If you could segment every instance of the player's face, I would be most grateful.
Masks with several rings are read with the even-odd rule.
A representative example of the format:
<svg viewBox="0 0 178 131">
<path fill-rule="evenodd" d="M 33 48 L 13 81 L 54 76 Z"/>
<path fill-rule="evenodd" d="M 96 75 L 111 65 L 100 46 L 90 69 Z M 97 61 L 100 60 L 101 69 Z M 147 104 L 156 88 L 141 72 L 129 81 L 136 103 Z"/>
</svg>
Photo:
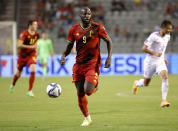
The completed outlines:
<svg viewBox="0 0 178 131">
<path fill-rule="evenodd" d="M 42 38 L 45 39 L 47 38 L 47 34 L 46 33 L 42 33 Z"/>
<path fill-rule="evenodd" d="M 81 12 L 80 16 L 83 23 L 85 24 L 89 24 L 91 20 L 91 10 L 88 8 L 84 9 L 82 9 Z"/>
<path fill-rule="evenodd" d="M 38 25 L 37 21 L 34 21 L 31 26 L 31 30 L 33 31 L 37 31 Z"/>
<path fill-rule="evenodd" d="M 170 34 L 171 33 L 173 29 L 172 25 L 168 25 L 164 28 L 163 29 L 165 34 Z"/>
</svg>

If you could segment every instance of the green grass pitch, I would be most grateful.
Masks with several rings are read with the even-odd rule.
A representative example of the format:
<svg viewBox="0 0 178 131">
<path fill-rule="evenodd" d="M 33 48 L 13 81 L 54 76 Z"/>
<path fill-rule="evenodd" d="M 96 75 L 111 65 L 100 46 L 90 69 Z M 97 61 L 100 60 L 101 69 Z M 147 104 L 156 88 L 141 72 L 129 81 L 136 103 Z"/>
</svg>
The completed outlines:
<svg viewBox="0 0 178 131">
<path fill-rule="evenodd" d="M 140 88 L 137 96 L 132 95 L 132 85 L 134 80 L 143 77 L 141 76 L 101 76 L 99 82 L 99 90 L 91 96 L 87 97 L 89 102 L 88 106 L 93 122 L 91 126 L 87 127 L 82 127 L 79 125 L 83 122 L 83 117 L 78 106 L 76 91 L 71 77 L 50 77 L 45 80 L 41 78 L 36 78 L 33 90 L 36 98 L 31 98 L 27 96 L 28 82 L 28 78 L 21 78 L 17 83 L 14 94 L 9 93 L 9 86 L 13 78 L 0 78 L 0 131 L 84 131 L 121 131 L 178 131 L 178 75 L 169 75 L 169 81 L 170 87 L 168 95 L 168 100 L 172 105 L 168 108 L 160 108 L 161 96 L 161 79 L 157 76 L 153 77 L 152 81 L 149 87 Z M 46 85 L 53 82 L 58 82 L 62 87 L 62 93 L 60 97 L 56 98 L 49 98 L 46 94 Z"/>
</svg>

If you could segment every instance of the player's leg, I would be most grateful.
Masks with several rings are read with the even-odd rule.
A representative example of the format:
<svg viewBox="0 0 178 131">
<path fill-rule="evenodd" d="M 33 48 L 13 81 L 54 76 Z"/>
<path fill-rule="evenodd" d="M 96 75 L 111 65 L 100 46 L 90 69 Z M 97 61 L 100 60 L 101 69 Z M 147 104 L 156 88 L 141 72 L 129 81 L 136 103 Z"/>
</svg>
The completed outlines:
<svg viewBox="0 0 178 131">
<path fill-rule="evenodd" d="M 153 75 L 156 70 L 156 66 L 148 64 L 149 63 L 144 63 L 144 79 L 141 79 L 134 81 L 133 88 L 132 86 L 133 90 L 133 94 L 135 94 L 135 96 L 138 92 L 139 87 L 141 87 L 148 86 L 151 81 L 151 79 Z"/>
<path fill-rule="evenodd" d="M 162 84 L 161 88 L 162 92 L 162 98 L 161 107 L 169 107 L 170 106 L 170 102 L 169 104 L 166 99 L 167 99 L 168 89 L 168 84 L 169 86 L 168 81 L 168 74 L 167 67 L 164 61 L 157 63 L 156 73 L 157 72 L 158 73 L 162 80 Z"/>
<path fill-rule="evenodd" d="M 84 87 L 84 91 L 89 97 L 91 95 L 97 90 L 96 85 L 93 84 L 93 83 L 86 81 L 85 80 Z"/>
<path fill-rule="evenodd" d="M 26 64 L 25 61 L 26 60 L 19 57 L 17 64 L 17 71 L 13 77 L 13 80 L 11 85 L 10 86 L 10 91 L 11 93 L 14 92 L 14 89 L 17 81 L 20 77 L 22 73 L 23 68 Z"/>
<path fill-rule="evenodd" d="M 96 91 L 98 88 L 97 89 L 98 81 L 98 73 L 94 70 L 89 70 L 85 75 L 84 91 L 88 96 L 92 95 L 95 91 L 96 93 Z"/>
<path fill-rule="evenodd" d="M 46 57 L 41 57 L 40 60 L 40 64 L 42 65 L 43 71 L 43 76 L 45 77 L 47 73 L 47 66 L 48 60 L 48 56 Z"/>
<path fill-rule="evenodd" d="M 136 82 L 136 86 L 139 87 L 148 86 L 151 81 L 151 78 L 143 78 L 145 79 L 140 79 Z"/>
<path fill-rule="evenodd" d="M 168 81 L 168 75 L 167 70 L 164 70 L 159 73 L 159 74 L 162 80 L 162 88 L 161 86 L 162 92 L 162 98 L 161 107 L 169 107 L 170 105 L 169 101 L 168 103 L 167 101 L 168 87 L 169 87 L 168 84 L 169 86 Z"/>
<path fill-rule="evenodd" d="M 44 63 L 42 64 L 43 68 L 43 76 L 45 77 L 47 73 L 47 63 Z"/>
<path fill-rule="evenodd" d="M 17 68 L 17 73 L 13 76 L 13 80 L 11 85 L 10 86 L 10 91 L 11 93 L 15 91 L 14 90 L 17 80 L 20 78 L 22 71 L 19 71 Z"/>
<path fill-rule="evenodd" d="M 81 81 L 76 81 L 75 84 L 77 90 L 78 100 L 78 104 L 80 108 L 80 109 L 84 116 L 84 120 L 82 124 L 80 125 L 83 126 L 87 126 L 91 124 L 91 118 L 89 114 L 87 104 L 88 106 L 88 101 L 85 95 L 84 88 L 84 84 L 85 80 L 79 80 Z"/>
<path fill-rule="evenodd" d="M 33 93 L 32 90 L 35 79 L 35 72 L 36 64 L 32 64 L 29 66 L 30 70 L 30 75 L 29 82 L 28 95 L 32 97 L 35 95 Z"/>
</svg>

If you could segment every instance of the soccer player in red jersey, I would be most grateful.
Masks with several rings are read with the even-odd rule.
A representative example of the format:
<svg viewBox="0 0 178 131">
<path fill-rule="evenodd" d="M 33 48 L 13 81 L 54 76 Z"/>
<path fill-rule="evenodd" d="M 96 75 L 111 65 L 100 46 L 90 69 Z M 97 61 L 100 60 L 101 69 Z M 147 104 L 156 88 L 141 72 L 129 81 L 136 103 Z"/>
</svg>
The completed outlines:
<svg viewBox="0 0 178 131">
<path fill-rule="evenodd" d="M 100 38 L 101 38 L 106 42 L 107 46 L 108 56 L 105 62 L 105 68 L 109 68 L 110 66 L 111 61 L 112 43 L 111 39 L 106 32 L 104 27 L 100 24 L 95 22 L 92 22 L 91 16 L 92 16 L 91 10 L 87 7 L 83 8 L 82 8 L 80 12 L 81 22 L 72 26 L 69 31 L 68 38 L 68 44 L 66 49 L 61 58 L 61 65 L 65 65 L 65 57 L 70 54 L 71 51 L 75 41 L 76 43 L 76 62 L 73 67 L 73 82 L 75 82 L 75 85 L 77 90 L 78 100 L 78 104 L 85 118 L 81 126 L 86 126 L 90 125 L 92 121 L 91 120 L 90 114 L 89 114 L 87 105 L 88 103 L 86 96 L 87 95 L 89 96 L 94 93 L 97 89 L 99 72 L 99 68 L 101 64 L 100 51 Z"/>
<path fill-rule="evenodd" d="M 20 51 L 19 54 L 17 64 L 17 73 L 14 75 L 12 84 L 10 86 L 10 92 L 13 92 L 14 90 L 15 85 L 17 81 L 20 77 L 23 70 L 23 67 L 27 65 L 30 69 L 30 73 L 29 84 L 28 92 L 27 94 L 32 97 L 35 95 L 33 94 L 32 90 L 35 78 L 35 69 L 37 53 L 36 51 L 37 47 L 37 43 L 36 43 L 40 36 L 38 32 L 37 31 L 38 25 L 36 20 L 30 20 L 28 23 L 28 29 L 25 30 L 21 32 L 20 36 L 18 40 L 18 47 Z"/>
</svg>

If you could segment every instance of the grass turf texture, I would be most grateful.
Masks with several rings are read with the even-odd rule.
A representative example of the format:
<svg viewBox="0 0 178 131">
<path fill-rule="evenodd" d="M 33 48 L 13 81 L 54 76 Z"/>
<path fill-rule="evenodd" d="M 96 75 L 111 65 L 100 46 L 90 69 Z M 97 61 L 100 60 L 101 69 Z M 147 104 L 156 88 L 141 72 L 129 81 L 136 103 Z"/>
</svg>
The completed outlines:
<svg viewBox="0 0 178 131">
<path fill-rule="evenodd" d="M 170 87 L 168 95 L 168 100 L 172 105 L 168 108 L 160 108 L 161 96 L 161 81 L 158 76 L 153 78 L 149 87 L 140 88 L 137 96 L 132 94 L 132 85 L 134 80 L 137 79 L 142 78 L 142 76 L 116 76 L 100 77 L 99 84 L 99 90 L 91 96 L 87 97 L 89 102 L 88 106 L 93 122 L 91 126 L 87 127 L 82 127 L 79 125 L 83 122 L 83 117 L 79 109 L 77 99 L 76 90 L 73 83 L 71 83 L 72 79 L 71 77 L 49 77 L 44 82 L 42 78 L 36 78 L 33 90 L 36 98 L 31 98 L 27 96 L 28 84 L 28 78 L 21 78 L 17 83 L 14 94 L 9 94 L 9 86 L 13 78 L 0 78 L 0 131 L 81 131 L 79 130 L 106 131 L 110 130 L 115 131 L 149 131 L 153 130 L 158 131 L 171 131 L 178 130 L 178 80 L 178 75 L 169 75 L 169 79 Z M 62 87 L 62 95 L 58 98 L 49 98 L 46 94 L 46 85 L 53 82 L 58 82 Z"/>
</svg>

